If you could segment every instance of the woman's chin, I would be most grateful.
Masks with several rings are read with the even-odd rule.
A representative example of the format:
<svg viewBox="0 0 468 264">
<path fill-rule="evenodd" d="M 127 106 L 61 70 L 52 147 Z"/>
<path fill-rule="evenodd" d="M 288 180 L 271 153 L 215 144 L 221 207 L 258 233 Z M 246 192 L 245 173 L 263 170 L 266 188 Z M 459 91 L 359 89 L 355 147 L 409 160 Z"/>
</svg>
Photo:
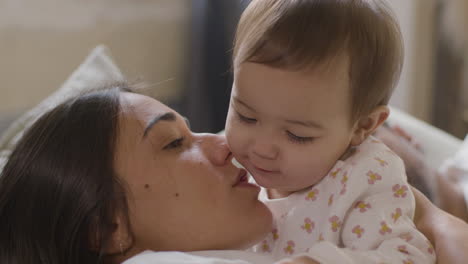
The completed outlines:
<svg viewBox="0 0 468 264">
<path fill-rule="evenodd" d="M 261 205 L 262 215 L 256 218 L 257 221 L 251 225 L 257 227 L 250 231 L 250 237 L 251 239 L 243 246 L 243 250 L 251 247 L 255 245 L 265 239 L 268 234 L 272 231 L 273 227 L 273 217 L 271 211 L 262 203 Z"/>
</svg>

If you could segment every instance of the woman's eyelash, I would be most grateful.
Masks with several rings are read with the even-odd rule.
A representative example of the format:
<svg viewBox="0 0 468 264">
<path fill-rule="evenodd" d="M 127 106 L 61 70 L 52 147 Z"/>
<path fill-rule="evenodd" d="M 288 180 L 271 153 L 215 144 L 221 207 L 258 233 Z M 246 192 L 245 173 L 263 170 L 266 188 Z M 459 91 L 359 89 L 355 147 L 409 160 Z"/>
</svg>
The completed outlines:
<svg viewBox="0 0 468 264">
<path fill-rule="evenodd" d="M 289 131 L 287 131 L 287 135 L 289 140 L 295 143 L 305 143 L 313 141 L 314 138 L 312 137 L 303 137 L 297 136 Z"/>
<path fill-rule="evenodd" d="M 164 147 L 163 149 L 165 150 L 178 148 L 179 147 L 183 145 L 183 142 L 185 138 L 183 137 L 179 137 L 181 138 L 178 138 L 174 140 L 165 146 Z"/>
<path fill-rule="evenodd" d="M 241 121 L 246 123 L 251 124 L 255 123 L 257 120 L 253 118 L 249 118 L 237 112 L 237 115 Z"/>
</svg>

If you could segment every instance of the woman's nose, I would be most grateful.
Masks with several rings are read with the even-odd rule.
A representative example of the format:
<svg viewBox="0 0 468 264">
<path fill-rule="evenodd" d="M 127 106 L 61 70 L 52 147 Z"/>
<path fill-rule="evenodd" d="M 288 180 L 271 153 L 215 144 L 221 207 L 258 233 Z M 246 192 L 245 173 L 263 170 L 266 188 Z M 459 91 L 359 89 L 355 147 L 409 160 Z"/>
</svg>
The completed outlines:
<svg viewBox="0 0 468 264">
<path fill-rule="evenodd" d="M 202 140 L 201 144 L 203 151 L 207 157 L 214 165 L 218 166 L 222 166 L 230 163 L 232 158 L 232 154 L 228 146 L 226 139 L 224 135 L 206 134 L 198 134 Z"/>
</svg>

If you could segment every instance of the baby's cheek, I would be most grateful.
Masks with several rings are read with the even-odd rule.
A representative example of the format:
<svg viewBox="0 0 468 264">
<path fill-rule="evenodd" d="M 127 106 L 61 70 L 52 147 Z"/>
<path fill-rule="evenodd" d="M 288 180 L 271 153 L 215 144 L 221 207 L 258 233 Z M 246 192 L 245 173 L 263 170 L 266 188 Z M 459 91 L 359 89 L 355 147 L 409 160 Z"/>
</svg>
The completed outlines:
<svg viewBox="0 0 468 264">
<path fill-rule="evenodd" d="M 239 148 L 240 150 L 244 144 L 245 139 L 244 141 L 243 131 L 232 126 L 226 126 L 226 139 L 229 147 L 235 154 Z"/>
<path fill-rule="evenodd" d="M 248 155 L 246 149 L 242 148 L 239 144 L 233 143 L 232 146 L 230 144 L 229 146 L 231 150 L 233 157 L 234 157 L 233 162 L 234 166 L 241 168 L 245 168 L 246 166 L 245 162 Z"/>
<path fill-rule="evenodd" d="M 227 121 L 226 119 L 225 130 L 225 135 L 228 142 L 228 145 L 231 140 L 232 142 L 233 135 L 235 132 L 235 128 L 234 130 L 233 125 L 230 117 L 228 115 Z"/>
<path fill-rule="evenodd" d="M 323 164 L 317 164 L 311 154 L 297 155 L 293 159 L 289 158 L 287 163 L 287 167 L 285 170 L 288 175 L 293 175 L 297 182 L 301 182 L 305 181 L 307 182 L 312 181 L 316 174 L 322 174 L 322 169 Z"/>
</svg>

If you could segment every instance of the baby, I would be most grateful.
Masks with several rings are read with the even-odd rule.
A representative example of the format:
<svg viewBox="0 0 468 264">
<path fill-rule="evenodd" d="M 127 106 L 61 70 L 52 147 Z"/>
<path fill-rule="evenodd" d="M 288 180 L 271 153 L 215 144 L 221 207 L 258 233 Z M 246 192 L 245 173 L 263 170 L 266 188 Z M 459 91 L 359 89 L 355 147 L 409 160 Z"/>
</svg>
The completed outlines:
<svg viewBox="0 0 468 264">
<path fill-rule="evenodd" d="M 234 82 L 226 127 L 226 136 L 235 158 L 252 174 L 256 182 L 264 188 L 259 196 L 270 208 L 275 218 L 275 228 L 263 242 L 254 247 L 254 251 L 272 254 L 276 259 L 303 252 L 319 263 L 435 263 L 434 251 L 430 243 L 415 227 L 412 220 L 415 209 L 414 197 L 407 183 L 402 160 L 382 143 L 371 136 L 372 132 L 384 122 L 389 114 L 387 104 L 402 69 L 403 50 L 400 29 L 388 7 L 381 1 L 358 0 L 253 0 L 244 12 L 238 26 L 233 58 Z"/>
</svg>

